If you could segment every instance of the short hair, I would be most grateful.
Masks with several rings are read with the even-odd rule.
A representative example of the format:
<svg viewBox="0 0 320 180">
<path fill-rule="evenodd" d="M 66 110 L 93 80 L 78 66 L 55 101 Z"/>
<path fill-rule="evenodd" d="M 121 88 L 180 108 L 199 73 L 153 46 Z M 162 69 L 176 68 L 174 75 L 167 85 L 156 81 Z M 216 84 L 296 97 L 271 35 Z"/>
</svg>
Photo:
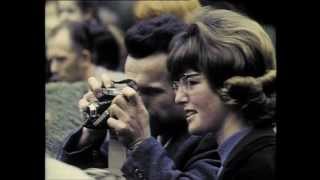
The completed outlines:
<svg viewBox="0 0 320 180">
<path fill-rule="evenodd" d="M 49 36 L 49 38 L 53 36 L 58 33 L 61 29 L 66 28 L 70 32 L 70 36 L 72 44 L 72 48 L 78 52 L 84 49 L 90 50 L 92 57 L 94 64 L 100 65 L 112 70 L 116 70 L 118 68 L 120 59 L 120 48 L 118 43 L 116 39 L 111 32 L 107 30 L 107 28 L 103 25 L 94 20 L 87 20 L 82 22 L 63 22 L 53 30 Z"/>
<path fill-rule="evenodd" d="M 275 102 L 275 61 L 276 61 L 275 52 L 272 42 L 268 35 L 258 23 L 243 15 L 227 10 L 213 9 L 206 7 L 195 13 L 188 29 L 173 39 L 169 49 L 171 51 L 168 58 L 168 69 L 172 80 L 176 80 L 188 69 L 192 69 L 204 73 L 213 91 L 218 93 L 222 99 L 227 104 L 243 113 L 248 123 L 257 126 L 265 126 L 273 123 Z"/>
<path fill-rule="evenodd" d="M 159 16 L 163 14 L 171 14 L 176 16 L 179 18 L 184 19 L 185 16 L 193 10 L 201 7 L 199 0 L 187 0 L 182 1 L 136 1 L 133 7 L 134 14 L 135 18 L 140 19 L 144 19 L 151 18 Z"/>
<path fill-rule="evenodd" d="M 142 58 L 157 53 L 168 53 L 169 44 L 173 37 L 180 32 L 181 32 L 187 28 L 187 25 L 176 17 L 171 15 L 164 15 L 157 17 L 138 22 L 137 24 L 132 27 L 126 32 L 125 39 L 125 44 L 129 55 L 136 58 Z"/>
</svg>

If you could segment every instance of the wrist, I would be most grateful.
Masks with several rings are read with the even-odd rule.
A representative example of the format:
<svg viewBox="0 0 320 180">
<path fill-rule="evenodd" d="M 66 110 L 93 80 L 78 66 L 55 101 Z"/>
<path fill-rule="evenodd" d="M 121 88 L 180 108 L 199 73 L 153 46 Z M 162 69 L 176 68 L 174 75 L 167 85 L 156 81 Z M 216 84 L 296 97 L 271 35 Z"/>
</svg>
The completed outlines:
<svg viewBox="0 0 320 180">
<path fill-rule="evenodd" d="M 79 143 L 79 147 L 83 147 L 91 144 L 95 144 L 103 140 L 104 139 L 106 134 L 106 130 L 102 130 L 90 129 L 83 127 L 82 130 L 82 132 Z"/>
</svg>

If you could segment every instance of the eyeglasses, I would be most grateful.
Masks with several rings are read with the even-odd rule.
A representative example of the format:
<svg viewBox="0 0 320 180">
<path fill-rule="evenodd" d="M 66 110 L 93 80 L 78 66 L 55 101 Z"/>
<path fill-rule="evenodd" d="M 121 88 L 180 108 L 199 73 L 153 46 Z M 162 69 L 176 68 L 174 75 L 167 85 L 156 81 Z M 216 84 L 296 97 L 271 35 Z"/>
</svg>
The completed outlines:
<svg viewBox="0 0 320 180">
<path fill-rule="evenodd" d="M 192 77 L 200 76 L 202 74 L 193 72 L 188 74 L 187 73 L 183 74 L 183 76 L 177 81 L 173 81 L 172 86 L 172 87 L 175 92 L 177 92 L 178 88 L 181 87 L 184 92 L 185 92 L 192 89 L 193 84 L 194 85 Z"/>
</svg>

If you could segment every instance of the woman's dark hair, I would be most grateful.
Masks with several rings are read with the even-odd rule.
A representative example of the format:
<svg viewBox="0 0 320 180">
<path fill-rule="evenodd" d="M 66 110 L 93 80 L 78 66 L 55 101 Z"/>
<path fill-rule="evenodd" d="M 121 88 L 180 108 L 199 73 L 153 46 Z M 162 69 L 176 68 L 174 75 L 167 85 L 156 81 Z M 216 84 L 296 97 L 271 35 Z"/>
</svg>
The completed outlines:
<svg viewBox="0 0 320 180">
<path fill-rule="evenodd" d="M 184 24 L 181 20 L 176 17 L 172 15 L 162 15 L 154 18 L 141 21 L 132 27 L 126 32 L 125 39 L 125 44 L 129 55 L 135 58 L 141 58 L 157 53 L 168 53 L 169 44 L 172 39 L 177 33 L 181 32 L 187 28 L 186 24 Z"/>
<path fill-rule="evenodd" d="M 117 41 L 111 32 L 109 32 L 105 26 L 101 24 L 94 20 L 89 20 L 82 22 L 65 22 L 55 28 L 49 36 L 52 36 L 65 27 L 69 30 L 72 43 L 74 49 L 79 52 L 84 49 L 89 50 L 92 56 L 93 62 L 94 64 L 103 66 L 108 69 L 115 70 L 118 68 L 120 59 L 120 49 L 119 45 Z"/>
<path fill-rule="evenodd" d="M 214 10 L 206 7 L 195 14 L 188 29 L 184 32 L 175 37 L 170 45 L 170 51 L 168 63 L 168 68 L 172 80 L 178 79 L 186 70 L 191 69 L 204 73 L 213 91 L 217 92 L 226 105 L 242 114 L 247 123 L 257 127 L 267 126 L 272 125 L 274 121 L 275 103 L 275 80 L 276 76 L 275 63 L 275 52 L 271 41 L 267 34 L 259 24 L 247 17 L 228 10 Z"/>
</svg>

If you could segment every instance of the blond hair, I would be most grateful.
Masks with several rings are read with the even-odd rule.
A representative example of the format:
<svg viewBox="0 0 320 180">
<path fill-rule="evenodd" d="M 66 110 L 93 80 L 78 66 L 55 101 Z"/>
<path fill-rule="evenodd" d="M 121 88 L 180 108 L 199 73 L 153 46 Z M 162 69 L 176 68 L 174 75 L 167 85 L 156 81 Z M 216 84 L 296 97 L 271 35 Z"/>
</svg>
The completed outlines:
<svg viewBox="0 0 320 180">
<path fill-rule="evenodd" d="M 134 8 L 134 15 L 138 20 L 156 17 L 156 16 L 160 16 L 162 14 L 171 14 L 176 16 L 182 19 L 184 19 L 186 15 L 196 9 L 201 7 L 199 0 L 195 0 L 171 1 L 161 1 L 157 0 L 159 1 L 137 1 L 134 5 L 133 10 Z"/>
</svg>

